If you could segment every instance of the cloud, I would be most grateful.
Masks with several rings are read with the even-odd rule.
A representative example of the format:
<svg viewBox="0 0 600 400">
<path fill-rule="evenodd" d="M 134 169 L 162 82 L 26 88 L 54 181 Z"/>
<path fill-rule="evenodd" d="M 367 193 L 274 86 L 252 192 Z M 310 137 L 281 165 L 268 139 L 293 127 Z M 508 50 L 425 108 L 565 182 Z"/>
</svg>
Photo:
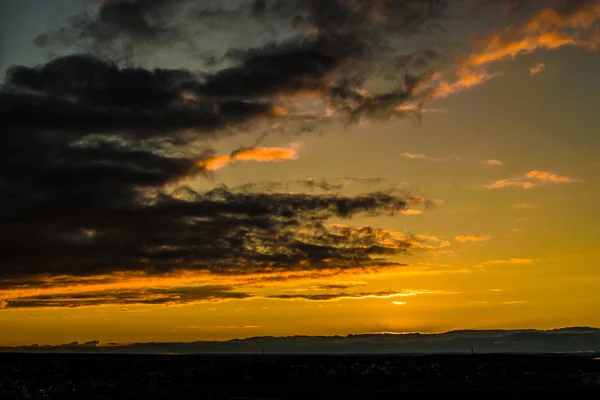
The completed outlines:
<svg viewBox="0 0 600 400">
<path fill-rule="evenodd" d="M 540 207 L 539 205 L 530 203 L 518 203 L 520 204 L 516 204 L 512 207 L 516 208 L 521 209 L 536 209 Z"/>
<path fill-rule="evenodd" d="M 455 160 L 458 161 L 462 158 L 456 155 L 444 157 L 434 158 L 436 157 L 430 157 L 424 154 L 416 153 L 412 153 L 406 152 L 399 155 L 410 160 L 417 160 L 433 162 L 446 162 Z"/>
<path fill-rule="evenodd" d="M 487 241 L 493 238 L 493 236 L 489 235 L 459 235 L 455 237 L 455 240 L 462 243 L 469 242 L 480 242 Z"/>
<path fill-rule="evenodd" d="M 434 235 L 422 234 L 415 235 L 415 239 L 423 243 L 425 247 L 432 249 L 436 249 L 448 247 L 452 245 L 451 241 L 444 240 Z"/>
<path fill-rule="evenodd" d="M 253 0 L 231 4 L 182 0 L 104 0 L 91 12 L 67 17 L 68 24 L 35 39 L 36 44 L 61 55 L 37 66 L 12 65 L 0 90 L 0 169 L 7 172 L 1 182 L 0 239 L 9 250 L 0 254 L 0 282 L 28 280 L 45 285 L 44 279 L 61 276 L 72 279 L 142 272 L 161 277 L 174 271 L 204 271 L 214 276 L 246 276 L 257 274 L 392 267 L 402 265 L 397 256 L 424 248 L 418 241 L 370 227 L 343 228 L 330 226 L 329 220 L 416 213 L 418 204 L 430 208 L 428 201 L 381 190 L 352 196 L 328 193 L 289 192 L 283 185 L 263 190 L 219 188 L 200 192 L 185 186 L 191 179 L 201 177 L 225 164 L 244 161 L 278 161 L 297 158 L 297 147 L 268 148 L 257 145 L 221 157 L 206 147 L 206 143 L 236 134 L 250 135 L 283 131 L 306 132 L 326 125 L 331 118 L 355 123 L 363 118 L 381 119 L 415 115 L 395 108 L 411 101 L 416 87 L 439 57 L 425 45 L 413 52 L 390 45 L 409 35 L 426 34 L 446 8 L 440 0 L 412 0 L 375 5 L 372 1 L 360 0 L 352 4 L 303 0 L 269 2 L 258 8 Z M 190 34 L 203 41 L 200 31 L 208 26 L 221 38 L 206 55 Z M 328 186 L 324 181 L 289 184 L 329 192 L 341 185 L 368 182 L 344 178 Z M 274 32 L 285 26 L 285 35 L 266 39 L 247 26 L 262 25 L 261 32 Z M 183 48 L 188 59 L 205 60 L 182 68 L 174 54 Z M 392 74 L 376 74 L 368 67 L 376 62 Z M 243 33 L 235 43 L 228 42 L 232 29 Z M 384 85 L 371 79 L 385 76 Z M 301 113 L 304 102 L 311 112 Z M 170 57 L 160 56 L 168 48 Z"/>
<path fill-rule="evenodd" d="M 191 94 L 203 101 L 244 100 L 280 100 L 308 96 L 322 101 L 319 112 L 313 109 L 307 114 L 327 116 L 342 114 L 352 119 L 402 117 L 415 114 L 395 108 L 409 101 L 416 84 L 426 73 L 427 68 L 438 60 L 436 51 L 423 46 L 411 53 L 395 44 L 409 35 L 427 35 L 430 27 L 445 13 L 446 1 L 434 0 L 407 0 L 382 3 L 364 0 L 345 3 L 336 1 L 316 2 L 311 0 L 222 2 L 211 0 L 200 2 L 189 0 L 153 0 L 146 2 L 139 0 L 113 0 L 103 2 L 96 12 L 77 15 L 63 28 L 39 36 L 35 42 L 41 46 L 78 48 L 85 52 L 108 54 L 113 58 L 129 60 L 148 51 L 152 54 L 168 48 L 170 55 L 177 50 L 188 59 L 193 56 L 215 73 L 203 74 L 202 79 L 185 84 Z M 374 70 L 366 64 L 379 64 L 381 74 L 374 76 Z M 383 77 L 391 83 L 383 86 L 375 81 Z M 281 104 L 273 111 L 280 116 L 279 110 L 289 110 Z M 219 43 L 208 41 L 206 37 L 220 37 Z M 385 15 L 383 19 L 372 16 Z"/>
<path fill-rule="evenodd" d="M 367 292 L 346 292 L 336 293 L 314 294 L 284 294 L 268 296 L 268 298 L 274 299 L 287 300 L 323 301 L 333 301 L 349 299 L 387 299 L 401 297 L 412 297 L 420 295 L 449 294 L 457 294 L 453 292 L 435 291 L 423 290 L 416 290 L 412 291 L 397 292 L 391 291 Z"/>
<path fill-rule="evenodd" d="M 5 309 L 34 308 L 67 308 L 113 305 L 179 305 L 200 302 L 219 302 L 231 300 L 238 300 L 252 298 L 253 296 L 247 293 L 237 292 L 232 287 L 222 286 L 190 286 L 186 287 L 130 289 L 123 289 L 108 291 L 100 291 L 69 293 L 43 294 L 10 298 L 4 299 Z"/>
<path fill-rule="evenodd" d="M 480 85 L 500 75 L 494 74 L 483 71 L 476 71 L 465 69 L 461 69 L 456 73 L 456 77 L 454 81 L 443 80 L 435 79 L 439 77 L 439 75 L 437 75 L 427 84 L 434 87 L 432 94 L 430 96 L 431 99 L 443 99 L 448 97 L 453 94 L 467 90 Z"/>
<path fill-rule="evenodd" d="M 320 290 L 344 290 L 352 288 L 360 285 L 354 284 L 329 284 L 325 285 L 316 285 L 313 289 Z"/>
<path fill-rule="evenodd" d="M 423 213 L 423 211 L 422 210 L 408 209 L 406 210 L 401 210 L 400 213 L 402 213 L 404 215 L 419 215 Z"/>
<path fill-rule="evenodd" d="M 478 266 L 493 265 L 514 264 L 529 264 L 534 262 L 535 260 L 534 259 L 526 258 L 509 258 L 511 259 L 497 260 L 490 260 L 482 263 Z"/>
<path fill-rule="evenodd" d="M 148 270 L 159 273 L 181 268 L 210 271 L 217 274 L 245 274 L 263 271 L 318 269 L 330 266 L 341 268 L 381 265 L 399 265 L 390 256 L 402 254 L 411 248 L 418 249 L 410 239 L 370 227 L 356 228 L 325 225 L 332 217 L 348 219 L 360 214 L 376 215 L 390 215 L 404 210 L 417 200 L 380 192 L 352 196 L 293 193 L 243 193 L 221 188 L 202 193 L 186 188 L 178 188 L 173 193 L 151 192 L 149 197 L 115 181 L 118 177 L 107 175 L 104 179 L 99 173 L 93 182 L 82 182 L 78 187 L 87 189 L 73 193 L 72 188 L 46 181 L 47 192 L 44 207 L 22 195 L 23 200 L 9 204 L 11 215 L 23 221 L 2 238 L 10 250 L 2 253 L 6 264 L 16 267 L 2 269 L 2 275 L 47 273 L 58 274 L 91 275 L 113 271 L 137 271 Z M 52 205 L 53 213 L 48 213 L 47 205 Z M 137 172 L 127 179 L 138 179 Z M 31 219 L 20 218 L 26 213 Z"/>
<path fill-rule="evenodd" d="M 333 194 L 348 184 L 380 183 L 346 178 L 332 182 L 299 179 L 260 188 L 252 183 L 243 188 L 218 187 L 202 192 L 184 185 L 228 163 L 246 161 L 278 161 L 297 158 L 297 147 L 268 148 L 257 145 L 220 156 L 204 146 L 210 141 L 237 135 L 259 135 L 276 131 L 300 133 L 322 129 L 334 122 L 348 123 L 415 116 L 428 109 L 424 103 L 483 83 L 495 74 L 463 67 L 451 69 L 453 77 L 445 76 L 444 43 L 436 47 L 448 2 L 438 0 L 352 1 L 275 0 L 271 1 L 104 0 L 91 12 L 65 17 L 67 24 L 36 39 L 36 44 L 59 56 L 37 66 L 10 66 L 0 92 L 0 170 L 5 171 L 0 182 L 0 239 L 5 250 L 0 255 L 0 285 L 12 293 L 2 300 L 15 307 L 15 290 L 20 290 L 19 301 L 92 305 L 94 293 L 109 301 L 105 290 L 71 293 L 21 293 L 28 284 L 52 291 L 60 287 L 59 276 L 67 287 L 107 285 L 120 274 L 143 274 L 164 278 L 173 272 L 206 273 L 208 281 L 222 277 L 254 277 L 255 282 L 352 270 L 402 267 L 400 256 L 413 251 L 436 251 L 450 243 L 434 236 L 412 236 L 368 226 L 332 225 L 332 220 L 419 213 L 414 207 L 430 208 L 431 202 L 392 191 L 372 191 L 356 195 Z M 201 294 L 142 291 L 130 294 L 122 288 L 112 288 L 115 301 L 150 301 L 154 296 L 170 303 L 178 298 L 205 301 Z M 459 160 L 457 156 L 437 158 L 405 152 L 407 158 L 437 162 Z M 567 183 L 539 173 L 526 181 Z M 562 19 L 580 15 L 578 7 L 559 12 Z M 410 51 L 402 45 L 408 36 L 415 45 Z M 286 190 L 294 185 L 317 193 Z"/>
<path fill-rule="evenodd" d="M 546 64 L 542 63 L 538 63 L 538 64 L 533 65 L 529 68 L 529 72 L 531 76 L 533 76 L 537 75 L 542 72 L 545 71 L 546 67 Z"/>
<path fill-rule="evenodd" d="M 398 301 L 393 301 L 392 303 L 395 305 L 404 305 L 408 304 L 406 302 Z"/>
<path fill-rule="evenodd" d="M 339 177 L 328 180 L 313 178 L 299 179 L 295 179 L 279 182 L 248 183 L 235 188 L 244 192 L 253 192 L 260 191 L 264 192 L 285 191 L 299 191 L 308 189 L 311 192 L 317 191 L 330 192 L 342 192 L 342 189 L 352 185 L 369 187 L 389 182 L 383 178 L 367 178 L 345 177 Z"/>
<path fill-rule="evenodd" d="M 71 288 L 56 288 L 51 291 L 42 289 L 26 290 L 0 291 L 3 309 L 64 308 L 149 305 L 172 306 L 200 303 L 216 303 L 237 300 L 258 299 L 320 301 L 333 301 L 349 299 L 386 299 L 424 295 L 457 294 L 453 292 L 426 290 L 385 291 L 361 292 L 334 292 L 337 290 L 350 288 L 357 285 L 332 285 L 313 288 L 319 291 L 326 291 L 326 293 L 287 293 L 261 295 L 240 291 L 229 285 L 197 285 L 192 282 L 181 281 L 175 286 L 168 286 L 163 283 L 160 287 L 150 285 L 128 288 L 124 285 L 114 288 L 87 289 L 83 286 Z"/>
<path fill-rule="evenodd" d="M 517 305 L 527 303 L 527 301 L 524 301 L 515 300 L 511 301 L 506 301 L 501 304 L 508 305 Z"/>
<path fill-rule="evenodd" d="M 483 163 L 489 166 L 502 166 L 504 165 L 503 162 L 500 161 L 495 159 L 491 159 L 483 161 Z"/>
<path fill-rule="evenodd" d="M 582 182 L 576 179 L 564 176 L 560 176 L 554 173 L 536 170 L 534 170 L 529 172 L 522 177 L 511 178 L 507 179 L 499 180 L 489 185 L 483 186 L 489 189 L 500 189 L 514 187 L 520 187 L 524 189 L 528 189 L 539 186 L 549 184 L 567 184 L 569 183 Z"/>
<path fill-rule="evenodd" d="M 539 49 L 552 50 L 567 46 L 585 47 L 590 50 L 596 50 L 600 41 L 600 35 L 595 23 L 600 19 L 600 4 L 594 0 L 569 1 L 559 0 L 553 2 L 541 1 L 536 3 L 516 2 L 496 2 L 478 1 L 474 4 L 479 7 L 478 12 L 482 10 L 481 6 L 502 6 L 503 19 L 507 20 L 505 28 L 493 33 L 479 34 L 477 39 L 471 44 L 472 54 L 459 56 L 453 65 L 440 69 L 421 82 L 417 91 L 422 97 L 419 103 L 421 108 L 433 100 L 442 99 L 459 92 L 479 86 L 491 79 L 500 76 L 500 73 L 490 72 L 492 64 L 500 61 L 513 59 L 520 55 L 529 54 Z M 532 76 L 544 70 L 545 64 L 539 64 L 529 71 Z M 525 20 L 521 19 L 525 12 L 530 14 Z"/>
<path fill-rule="evenodd" d="M 175 330 L 181 329 L 186 330 L 213 330 L 246 329 L 257 329 L 261 327 L 257 325 L 225 325 L 205 326 L 201 325 L 201 326 L 192 325 L 190 326 L 175 326 Z"/>
<path fill-rule="evenodd" d="M 199 166 L 209 171 L 219 170 L 229 164 L 234 164 L 241 161 L 275 162 L 280 162 L 286 160 L 294 160 L 298 158 L 297 149 L 302 145 L 297 142 L 292 144 L 288 147 L 258 147 L 244 148 L 234 151 L 228 156 L 216 156 L 200 161 Z"/>
<path fill-rule="evenodd" d="M 536 13 L 522 24 L 510 26 L 498 33 L 490 36 L 480 41 L 479 46 L 480 50 L 470 56 L 466 62 L 467 65 L 478 66 L 532 52 L 539 49 L 554 49 L 564 46 L 580 46 L 595 49 L 597 44 L 596 39 L 591 33 L 595 23 L 600 17 L 600 4 L 594 1 L 581 1 L 577 2 L 570 2 L 569 6 L 562 8 L 544 8 Z"/>
</svg>

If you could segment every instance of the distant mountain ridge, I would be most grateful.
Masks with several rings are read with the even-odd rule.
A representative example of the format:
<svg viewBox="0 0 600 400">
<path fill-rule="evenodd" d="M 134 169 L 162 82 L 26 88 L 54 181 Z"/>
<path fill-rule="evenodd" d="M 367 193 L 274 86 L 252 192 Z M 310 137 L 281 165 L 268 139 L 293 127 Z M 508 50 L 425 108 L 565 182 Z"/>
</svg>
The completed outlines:
<svg viewBox="0 0 600 400">
<path fill-rule="evenodd" d="M 220 341 L 172 342 L 157 342 L 126 344 L 111 343 L 103 344 L 99 341 L 93 341 L 82 343 L 76 342 L 55 346 L 42 346 L 36 345 L 12 347 L 0 347 L 0 352 L 104 353 L 141 354 L 260 354 L 264 353 L 277 354 L 377 354 L 468 353 L 472 350 L 478 353 L 555 353 L 600 352 L 600 329 L 591 327 L 568 327 L 548 330 L 523 329 L 517 330 L 458 330 L 441 333 L 401 333 L 351 334 L 344 336 L 292 336 L 280 337 L 268 336 Z"/>
</svg>

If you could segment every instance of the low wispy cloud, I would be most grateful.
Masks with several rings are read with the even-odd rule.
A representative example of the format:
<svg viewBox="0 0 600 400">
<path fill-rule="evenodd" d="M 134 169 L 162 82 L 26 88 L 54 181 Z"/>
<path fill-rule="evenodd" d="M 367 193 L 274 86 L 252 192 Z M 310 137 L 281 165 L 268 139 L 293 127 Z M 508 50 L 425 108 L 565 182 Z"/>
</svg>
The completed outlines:
<svg viewBox="0 0 600 400">
<path fill-rule="evenodd" d="M 126 289 L 95 291 L 89 291 L 70 293 L 35 294 L 20 297 L 16 292 L 15 297 L 4 299 L 2 303 L 5 309 L 38 308 L 70 308 L 115 305 L 121 306 L 130 305 L 180 305 L 205 302 L 211 303 L 252 298 L 251 294 L 235 291 L 233 287 L 217 285 L 205 285 L 207 286 L 166 287 L 135 289 Z M 11 292 L 4 294 L 10 296 Z"/>
<path fill-rule="evenodd" d="M 532 65 L 529 69 L 530 76 L 534 76 L 546 70 L 546 64 L 542 63 L 537 63 L 539 64 Z"/>
<path fill-rule="evenodd" d="M 483 163 L 489 166 L 502 166 L 504 165 L 503 162 L 500 161 L 495 159 L 491 159 L 483 161 Z"/>
<path fill-rule="evenodd" d="M 506 301 L 501 304 L 505 305 L 517 305 L 527 303 L 527 301 L 517 300 L 514 300 L 510 301 Z"/>
<path fill-rule="evenodd" d="M 493 238 L 493 236 L 491 235 L 477 235 L 468 234 L 464 235 L 459 235 L 455 237 L 455 240 L 462 243 L 469 242 L 482 242 L 487 241 Z"/>
<path fill-rule="evenodd" d="M 402 157 L 411 160 L 416 160 L 434 162 L 439 162 L 458 161 L 462 158 L 457 155 L 453 155 L 445 157 L 431 157 L 424 154 L 418 153 L 414 153 L 406 152 L 399 155 Z"/>
<path fill-rule="evenodd" d="M 228 165 L 243 161 L 268 162 L 281 162 L 287 160 L 294 160 L 298 158 L 297 150 L 301 147 L 301 143 L 295 142 L 286 147 L 256 147 L 244 148 L 234 151 L 230 155 L 218 156 L 214 156 L 199 162 L 199 166 L 211 171 L 219 170 Z"/>
<path fill-rule="evenodd" d="M 531 209 L 536 209 L 540 207 L 539 205 L 531 203 L 518 203 L 520 204 L 516 204 L 512 207 L 519 209 L 526 209 L 530 210 Z"/>
<path fill-rule="evenodd" d="M 514 187 L 519 187 L 525 189 L 529 189 L 538 186 L 549 184 L 564 184 L 580 182 L 582 181 L 566 176 L 560 176 L 554 173 L 536 170 L 532 170 L 523 176 L 499 180 L 491 184 L 483 186 L 489 189 L 500 189 Z"/>
<path fill-rule="evenodd" d="M 216 325 L 212 326 L 196 325 L 191 325 L 189 326 L 176 326 L 174 330 L 198 330 L 207 331 L 218 330 L 241 329 L 257 329 L 261 327 L 257 325 Z"/>
<path fill-rule="evenodd" d="M 486 261 L 477 265 L 477 267 L 480 267 L 494 265 L 520 264 L 529 264 L 534 262 L 534 259 L 528 258 L 511 258 L 509 259 L 504 259 L 492 260 Z"/>
<path fill-rule="evenodd" d="M 459 294 L 456 292 L 452 292 L 432 290 L 407 290 L 402 292 L 392 291 L 364 292 L 348 292 L 334 293 L 312 294 L 281 294 L 269 296 L 267 297 L 271 299 L 288 300 L 321 301 L 332 301 L 348 299 L 389 299 L 403 297 L 412 297 L 422 295 Z"/>
</svg>

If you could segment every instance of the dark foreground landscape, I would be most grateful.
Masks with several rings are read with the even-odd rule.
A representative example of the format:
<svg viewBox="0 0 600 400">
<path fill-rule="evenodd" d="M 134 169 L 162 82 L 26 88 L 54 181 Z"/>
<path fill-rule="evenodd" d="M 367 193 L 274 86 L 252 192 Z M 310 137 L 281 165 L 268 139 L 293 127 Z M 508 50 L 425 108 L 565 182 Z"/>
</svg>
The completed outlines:
<svg viewBox="0 0 600 400">
<path fill-rule="evenodd" d="M 0 353 L 0 399 L 217 399 L 304 399 L 314 397 L 357 399 L 419 398 L 431 394 L 470 399 L 509 398 L 530 398 L 541 395 L 583 395 L 596 396 L 600 394 L 600 361 L 597 354 L 573 355 L 504 355 L 500 354 L 448 355 L 248 355 L 120 355 L 98 354 L 26 354 Z"/>
</svg>

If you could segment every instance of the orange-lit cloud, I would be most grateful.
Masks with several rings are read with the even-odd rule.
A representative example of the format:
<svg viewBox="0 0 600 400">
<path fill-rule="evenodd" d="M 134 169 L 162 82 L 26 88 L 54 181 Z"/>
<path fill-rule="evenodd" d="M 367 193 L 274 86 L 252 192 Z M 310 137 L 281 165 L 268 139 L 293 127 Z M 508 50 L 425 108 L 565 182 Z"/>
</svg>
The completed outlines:
<svg viewBox="0 0 600 400">
<path fill-rule="evenodd" d="M 503 162 L 500 161 L 495 159 L 491 159 L 483 161 L 483 163 L 489 166 L 502 166 L 504 165 Z"/>
<path fill-rule="evenodd" d="M 535 14 L 523 23 L 518 25 L 512 25 L 496 33 L 475 41 L 474 52 L 458 61 L 454 68 L 444 72 L 434 74 L 430 80 L 421 85 L 422 89 L 430 94 L 424 102 L 445 98 L 453 94 L 478 86 L 500 74 L 489 72 L 487 67 L 492 63 L 508 59 L 513 59 L 520 55 L 529 54 L 539 49 L 552 50 L 567 46 L 573 46 L 584 47 L 590 50 L 596 50 L 600 42 L 600 30 L 595 24 L 600 18 L 600 2 L 589 2 L 570 12 L 563 12 L 550 8 L 543 9 Z M 532 66 L 529 71 L 532 76 L 544 71 L 546 65 L 541 63 Z"/>
<path fill-rule="evenodd" d="M 289 147 L 260 147 L 244 148 L 234 152 L 228 156 L 216 156 L 199 162 L 198 165 L 210 171 L 215 171 L 221 169 L 227 165 L 242 161 L 273 162 L 281 162 L 287 160 L 294 160 L 298 158 L 297 150 L 301 147 L 301 142 L 290 143 Z"/>
<path fill-rule="evenodd" d="M 462 243 L 469 242 L 480 242 L 487 241 L 493 238 L 493 236 L 491 235 L 459 235 L 455 237 L 455 240 Z"/>
<path fill-rule="evenodd" d="M 434 162 L 445 162 L 454 160 L 459 161 L 462 157 L 455 155 L 445 157 L 441 157 L 437 158 L 428 156 L 424 154 L 406 152 L 399 155 L 402 157 L 411 160 L 416 160 Z"/>
<path fill-rule="evenodd" d="M 468 66 L 477 66 L 508 58 L 514 58 L 519 55 L 531 53 L 539 49 L 554 49 L 564 46 L 580 46 L 595 49 L 597 44 L 597 39 L 590 30 L 594 28 L 596 22 L 600 17 L 600 3 L 593 2 L 571 13 L 563 14 L 556 10 L 549 8 L 544 9 L 538 12 L 522 25 L 509 27 L 504 30 L 481 41 L 478 45 L 480 50 L 469 57 L 464 64 Z"/>
<path fill-rule="evenodd" d="M 547 184 L 563 184 L 579 182 L 579 180 L 564 176 L 560 176 L 556 174 L 548 172 L 536 170 L 533 170 L 521 177 L 510 178 L 497 181 L 489 185 L 483 186 L 489 189 L 500 189 L 514 187 L 519 187 L 524 189 L 528 189 Z"/>
<path fill-rule="evenodd" d="M 442 99 L 454 94 L 480 85 L 493 78 L 498 76 L 498 74 L 494 74 L 481 70 L 473 70 L 465 68 L 460 68 L 456 74 L 456 79 L 450 81 L 446 80 L 441 81 L 430 84 L 436 86 L 431 97 L 433 99 Z"/>
<path fill-rule="evenodd" d="M 421 210 L 409 209 L 405 209 L 407 210 L 401 210 L 400 213 L 404 215 L 419 215 L 423 213 L 423 211 Z"/>
<path fill-rule="evenodd" d="M 546 64 L 542 63 L 539 63 L 534 65 L 529 68 L 529 72 L 531 76 L 534 76 L 546 70 Z"/>
<path fill-rule="evenodd" d="M 467 61 L 467 65 L 472 66 L 478 66 L 501 60 L 507 58 L 514 58 L 518 55 L 523 54 L 528 54 L 538 49 L 555 49 L 567 45 L 578 45 L 577 41 L 568 35 L 559 33 L 544 33 L 540 34 L 534 33 L 532 36 L 513 41 L 505 42 L 500 36 L 492 37 L 482 53 L 472 55 Z"/>
<path fill-rule="evenodd" d="M 417 241 L 425 246 L 430 249 L 436 249 L 448 247 L 452 245 L 451 241 L 444 240 L 438 237 L 433 235 L 423 234 L 418 234 L 414 236 Z"/>
</svg>

